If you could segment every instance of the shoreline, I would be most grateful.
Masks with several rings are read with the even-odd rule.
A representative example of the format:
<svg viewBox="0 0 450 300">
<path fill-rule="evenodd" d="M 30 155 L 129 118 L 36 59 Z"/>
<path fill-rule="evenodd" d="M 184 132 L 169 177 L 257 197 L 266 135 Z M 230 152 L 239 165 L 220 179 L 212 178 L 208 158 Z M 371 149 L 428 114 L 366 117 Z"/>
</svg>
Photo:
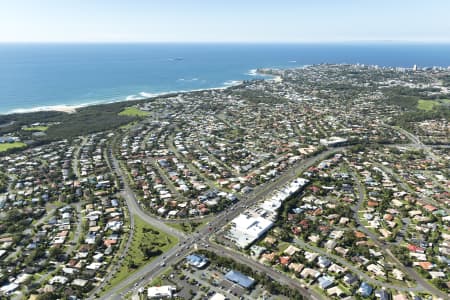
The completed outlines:
<svg viewBox="0 0 450 300">
<path fill-rule="evenodd" d="M 192 92 L 197 92 L 215 90 L 223 90 L 232 87 L 240 86 L 244 81 L 261 80 L 265 80 L 275 82 L 279 82 L 283 80 L 281 76 L 277 75 L 271 75 L 264 72 L 265 69 L 282 69 L 286 70 L 291 69 L 297 69 L 304 68 L 312 65 L 308 64 L 299 65 L 288 67 L 269 67 L 249 69 L 244 75 L 254 77 L 260 77 L 260 78 L 233 80 L 228 80 L 222 83 L 222 85 L 217 87 L 203 88 L 187 90 L 176 90 L 158 93 L 140 92 L 135 94 L 124 96 L 120 99 L 115 100 L 107 99 L 88 102 L 77 104 L 71 104 L 67 105 L 61 104 L 41 106 L 26 108 L 18 108 L 3 112 L 0 111 L 0 117 L 17 114 L 22 114 L 53 111 L 56 112 L 61 112 L 69 114 L 76 113 L 79 109 L 91 106 L 126 102 L 150 100 L 159 97 L 163 97 L 176 94 L 184 94 Z M 391 66 L 382 66 L 382 68 L 395 68 Z M 342 64 L 346 65 L 348 63 L 336 63 L 336 65 Z M 442 68 L 446 68 L 445 66 L 441 66 Z M 375 66 L 373 65 L 369 64 L 369 66 Z"/>
<path fill-rule="evenodd" d="M 124 99 L 99 101 L 78 104 L 70 105 L 66 105 L 62 104 L 56 105 L 41 106 L 30 108 L 19 108 L 11 110 L 7 112 L 0 112 L 0 117 L 15 114 L 22 114 L 53 111 L 71 114 L 76 113 L 78 109 L 96 105 L 104 105 L 116 103 L 138 101 L 150 100 L 158 97 L 162 97 L 174 94 L 184 94 L 194 92 L 217 90 L 223 90 L 241 85 L 246 80 L 228 80 L 224 82 L 222 86 L 216 87 L 187 90 L 172 91 L 157 93 L 141 92 L 136 94 L 125 96 Z M 253 80 L 277 80 L 278 76 L 274 76 L 258 72 L 258 69 L 252 69 L 244 74 L 252 76 L 260 76 L 266 78 L 256 79 L 250 79 Z"/>
<path fill-rule="evenodd" d="M 192 92 L 196 92 L 212 90 L 221 90 L 240 85 L 243 81 L 239 81 L 239 82 L 235 84 L 218 87 L 200 89 L 186 90 L 173 91 L 157 93 L 144 93 L 148 95 L 144 96 L 130 95 L 125 97 L 124 99 L 99 101 L 79 104 L 69 105 L 56 105 L 42 106 L 30 108 L 20 108 L 11 110 L 7 112 L 0 112 L 0 116 L 3 116 L 17 114 L 22 114 L 49 111 L 64 112 L 69 114 L 76 113 L 78 109 L 91 106 L 100 105 L 104 105 L 116 103 L 149 100 L 158 97 L 162 97 L 173 94 L 183 94 Z"/>
</svg>

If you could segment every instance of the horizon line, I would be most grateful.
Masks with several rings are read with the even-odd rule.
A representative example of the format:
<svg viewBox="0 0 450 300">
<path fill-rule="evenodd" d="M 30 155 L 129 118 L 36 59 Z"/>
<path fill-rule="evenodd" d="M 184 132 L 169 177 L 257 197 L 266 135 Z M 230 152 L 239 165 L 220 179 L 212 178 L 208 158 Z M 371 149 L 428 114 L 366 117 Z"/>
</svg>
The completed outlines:
<svg viewBox="0 0 450 300">
<path fill-rule="evenodd" d="M 289 44 L 293 45 L 298 44 L 450 44 L 450 40 L 393 40 L 382 39 L 378 40 L 321 40 L 313 41 L 315 40 L 293 41 L 221 41 L 130 41 L 64 41 L 0 41 L 0 44 L 250 44 L 274 44 L 272 45 L 281 44 Z"/>
</svg>

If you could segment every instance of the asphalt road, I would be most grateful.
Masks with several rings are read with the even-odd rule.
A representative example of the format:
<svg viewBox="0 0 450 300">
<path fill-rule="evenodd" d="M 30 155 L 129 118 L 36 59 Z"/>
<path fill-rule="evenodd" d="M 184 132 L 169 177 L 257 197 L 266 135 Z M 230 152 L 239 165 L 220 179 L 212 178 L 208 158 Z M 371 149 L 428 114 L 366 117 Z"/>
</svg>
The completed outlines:
<svg viewBox="0 0 450 300">
<path fill-rule="evenodd" d="M 367 274 L 359 268 L 355 266 L 346 259 L 344 259 L 336 255 L 326 252 L 323 248 L 319 248 L 311 245 L 301 240 L 297 239 L 296 238 L 295 243 L 302 248 L 318 253 L 321 255 L 328 257 L 342 265 L 356 274 L 363 280 L 370 284 L 386 287 L 394 290 L 405 291 L 419 291 L 423 290 L 420 286 L 411 287 L 391 284 L 386 282 L 374 279 Z"/>
<path fill-rule="evenodd" d="M 128 238 L 125 246 L 120 253 L 115 255 L 119 255 L 118 261 L 113 265 L 109 269 L 103 281 L 96 287 L 90 293 L 91 297 L 88 299 L 94 299 L 92 296 L 99 292 L 105 286 L 106 286 L 113 276 L 118 272 L 124 261 L 123 259 L 127 254 L 132 242 L 134 234 L 135 222 L 134 215 L 128 211 L 129 223 L 129 227 Z M 107 163 L 110 168 L 113 169 L 111 165 L 112 161 L 112 154 L 108 153 L 108 151 L 105 151 L 105 157 L 107 157 Z M 125 191 L 121 191 L 122 197 L 125 197 L 124 192 Z"/>
<path fill-rule="evenodd" d="M 197 248 L 206 248 L 222 256 L 228 256 L 239 262 L 250 266 L 254 269 L 267 274 L 282 284 L 288 285 L 299 290 L 307 299 L 322 299 L 321 295 L 312 290 L 305 289 L 299 281 L 291 278 L 240 253 L 216 244 L 209 243 L 209 239 L 215 231 L 219 230 L 248 207 L 270 195 L 275 190 L 283 186 L 297 177 L 297 174 L 304 171 L 330 155 L 342 151 L 346 147 L 341 147 L 328 150 L 298 163 L 275 180 L 258 187 L 246 196 L 242 197 L 238 203 L 219 214 L 206 226 L 189 236 L 167 225 L 162 221 L 145 213 L 141 208 L 133 192 L 127 183 L 117 160 L 112 156 L 112 167 L 118 176 L 122 178 L 124 183 L 123 197 L 126 201 L 130 214 L 137 215 L 146 222 L 160 230 L 175 236 L 179 239 L 179 243 L 152 262 L 144 266 L 111 289 L 99 299 L 122 299 L 124 294 L 135 291 L 144 286 L 152 279 L 157 277 L 165 271 L 168 266 L 175 264 Z M 402 287 L 395 285 L 388 285 L 393 289 L 408 291 L 415 291 L 422 288 L 443 298 L 448 297 L 444 293 L 427 283 L 412 268 L 407 268 L 387 249 L 382 244 L 375 235 L 360 224 L 357 213 L 363 201 L 364 195 L 363 189 L 358 179 L 359 200 L 356 207 L 355 215 L 362 231 L 366 232 L 397 265 L 404 272 L 417 282 L 418 287 Z M 384 283 L 375 281 L 362 272 L 353 270 L 366 280 L 383 286 L 388 286 Z M 313 249 L 321 254 L 321 249 Z M 351 269 L 346 263 L 345 265 Z"/>
<path fill-rule="evenodd" d="M 358 215 L 358 211 L 360 210 L 360 207 L 364 200 L 365 189 L 361 183 L 355 175 L 355 178 L 358 191 L 358 202 L 355 209 L 354 214 L 354 218 L 358 225 L 358 229 L 366 234 L 381 250 L 388 257 L 396 264 L 396 268 L 409 276 L 412 280 L 416 282 L 417 286 L 429 292 L 434 295 L 441 297 L 443 299 L 448 299 L 448 295 L 447 295 L 435 287 L 430 284 L 426 281 L 412 268 L 407 267 L 394 255 L 392 253 L 385 243 L 379 240 L 379 237 L 365 227 L 361 222 Z"/>
<path fill-rule="evenodd" d="M 406 136 L 409 140 L 413 143 L 414 147 L 421 149 L 428 153 L 428 154 L 433 160 L 438 161 L 439 159 L 433 152 L 430 147 L 422 143 L 418 137 L 404 129 L 400 127 L 396 126 L 390 126 L 386 125 L 386 126 L 399 132 Z"/>
<path fill-rule="evenodd" d="M 273 278 L 283 284 L 287 284 L 298 289 L 308 298 L 321 299 L 320 295 L 314 292 L 302 288 L 300 282 L 276 271 L 238 253 L 216 244 L 212 245 L 207 241 L 211 236 L 212 231 L 220 229 L 232 219 L 241 213 L 246 207 L 254 204 L 270 194 L 278 188 L 283 186 L 297 177 L 297 174 L 305 170 L 330 155 L 341 151 L 346 148 L 342 147 L 327 150 L 315 156 L 302 161 L 298 163 L 275 180 L 257 188 L 232 207 L 217 215 L 215 219 L 206 226 L 189 237 L 173 228 L 168 226 L 161 221 L 153 217 L 146 214 L 140 207 L 129 185 L 124 180 L 124 196 L 130 211 L 138 215 L 144 220 L 153 226 L 163 231 L 174 235 L 178 237 L 180 242 L 169 251 L 151 263 L 143 267 L 110 290 L 100 299 L 121 299 L 120 293 L 126 293 L 138 289 L 142 286 L 147 284 L 148 281 L 162 273 L 168 265 L 172 265 L 194 250 L 194 243 L 202 247 L 207 246 L 215 251 L 220 255 L 226 254 L 234 259 L 243 263 L 251 265 L 255 269 L 274 276 Z M 117 161 L 113 156 L 112 160 L 113 168 L 119 177 L 124 177 Z"/>
<path fill-rule="evenodd" d="M 136 215 L 138 216 L 147 223 L 156 228 L 162 231 L 177 237 L 181 241 L 188 237 L 183 233 L 169 226 L 157 219 L 150 216 L 143 211 L 142 210 L 134 194 L 126 180 L 117 160 L 113 155 L 108 154 L 108 164 L 110 167 L 123 182 L 124 186 L 123 190 L 121 192 L 122 197 L 126 202 L 130 219 L 130 230 L 128 240 L 122 255 L 120 256 L 125 256 L 131 244 L 134 233 L 134 219 Z M 146 274 L 154 270 L 159 261 L 158 259 L 153 262 L 140 269 L 128 277 L 113 288 L 108 291 L 101 299 L 111 299 L 118 295 L 119 291 L 141 278 Z M 98 292 L 102 287 L 106 285 L 111 278 L 118 270 L 121 264 L 117 263 L 113 268 L 106 276 L 101 284 L 92 291 L 89 299 L 95 299 L 94 294 Z M 173 254 L 179 250 L 178 248 L 180 244 L 165 253 L 167 255 Z"/>
<path fill-rule="evenodd" d="M 307 299 L 315 299 L 313 300 L 325 299 L 323 296 L 313 290 L 308 289 L 298 280 L 290 277 L 270 267 L 260 263 L 239 253 L 235 252 L 216 244 L 212 244 L 207 248 L 210 250 L 221 256 L 228 257 L 240 263 L 251 267 L 252 269 L 269 276 L 275 281 L 283 285 L 286 285 L 299 291 Z"/>
<path fill-rule="evenodd" d="M 123 173 L 116 158 L 112 156 L 112 167 L 118 176 L 123 179 L 124 187 L 122 194 L 128 207 L 130 213 L 138 216 L 142 219 L 147 223 L 156 228 L 162 231 L 170 234 L 180 239 L 186 239 L 187 235 L 167 225 L 163 222 L 149 215 L 143 211 L 138 203 L 137 199 L 134 193 L 127 182 Z"/>
<path fill-rule="evenodd" d="M 376 164 L 378 167 L 394 178 L 395 181 L 399 184 L 401 188 L 413 195 L 417 194 L 416 193 L 411 187 L 406 184 L 402 178 L 389 167 L 385 166 L 381 164 Z M 428 204 L 436 206 L 443 210 L 448 214 L 450 210 L 443 205 L 439 203 L 438 203 L 433 199 L 429 197 L 426 197 L 422 196 L 420 200 Z"/>
</svg>

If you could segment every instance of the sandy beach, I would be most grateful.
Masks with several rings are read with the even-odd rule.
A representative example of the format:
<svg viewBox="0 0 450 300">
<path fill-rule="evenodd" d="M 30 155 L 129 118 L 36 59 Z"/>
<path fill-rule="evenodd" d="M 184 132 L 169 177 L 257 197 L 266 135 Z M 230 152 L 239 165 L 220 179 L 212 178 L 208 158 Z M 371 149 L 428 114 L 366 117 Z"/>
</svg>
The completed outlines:
<svg viewBox="0 0 450 300">
<path fill-rule="evenodd" d="M 53 106 L 46 106 L 38 107 L 30 109 L 16 109 L 8 113 L 8 114 L 17 113 L 28 113 L 46 111 L 55 111 L 67 113 L 69 114 L 76 113 L 77 109 L 81 107 L 81 105 L 79 106 L 58 105 L 57 105 Z"/>
</svg>

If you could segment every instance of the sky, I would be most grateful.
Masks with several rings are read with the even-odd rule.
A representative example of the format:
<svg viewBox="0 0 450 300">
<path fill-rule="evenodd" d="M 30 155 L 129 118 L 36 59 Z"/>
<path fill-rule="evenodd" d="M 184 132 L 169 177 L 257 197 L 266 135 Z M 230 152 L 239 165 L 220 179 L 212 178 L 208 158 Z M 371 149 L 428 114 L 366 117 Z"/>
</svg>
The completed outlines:
<svg viewBox="0 0 450 300">
<path fill-rule="evenodd" d="M 450 1 L 445 0 L 198 0 L 0 0 L 0 42 L 250 42 L 345 42 L 363 41 L 438 42 L 450 43 L 450 23 L 447 18 L 450 11 Z"/>
</svg>

